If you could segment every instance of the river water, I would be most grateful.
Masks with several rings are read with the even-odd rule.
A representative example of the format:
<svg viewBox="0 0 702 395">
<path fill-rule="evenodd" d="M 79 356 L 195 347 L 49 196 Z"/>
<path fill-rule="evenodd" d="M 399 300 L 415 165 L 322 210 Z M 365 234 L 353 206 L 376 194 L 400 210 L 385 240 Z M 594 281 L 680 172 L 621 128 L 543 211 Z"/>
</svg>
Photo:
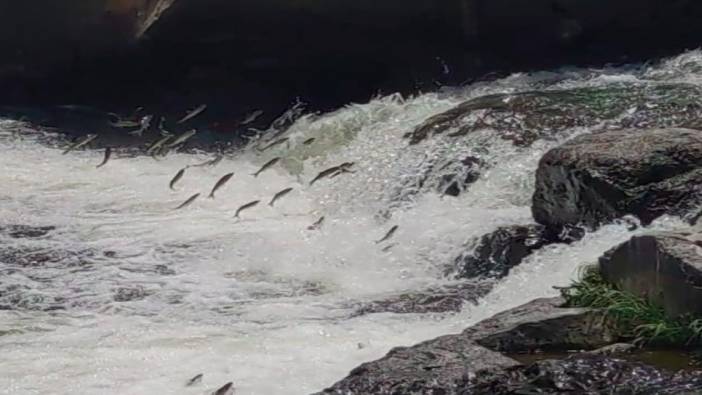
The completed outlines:
<svg viewBox="0 0 702 395">
<path fill-rule="evenodd" d="M 487 128 L 457 142 L 441 135 L 410 147 L 403 136 L 427 118 L 470 98 L 491 94 L 627 85 L 650 86 L 673 83 L 702 84 L 702 56 L 694 51 L 656 65 L 592 70 L 569 70 L 513 75 L 501 80 L 406 98 L 393 95 L 346 107 L 332 113 L 302 117 L 285 134 L 291 140 L 262 153 L 252 148 L 231 152 L 215 167 L 189 168 L 173 192 L 167 183 L 182 167 L 212 159 L 209 153 L 176 153 L 158 161 L 146 156 L 119 155 L 99 170 L 103 152 L 89 149 L 62 155 L 66 141 L 17 121 L 0 120 L 0 224 L 56 227 L 40 237 L 20 237 L 5 230 L 0 237 L 0 394 L 204 394 L 232 380 L 239 394 L 309 394 L 339 380 L 360 363 L 381 357 L 392 347 L 407 345 L 444 334 L 458 332 L 472 323 L 534 298 L 558 294 L 552 287 L 567 285 L 583 264 L 593 263 L 605 250 L 647 229 L 627 230 L 627 224 L 610 224 L 569 245 L 557 244 L 543 248 L 496 283 L 492 291 L 475 305 L 467 303 L 459 313 L 397 314 L 392 313 L 354 314 L 361 305 L 400 294 L 454 283 L 445 273 L 448 265 L 478 237 L 505 225 L 532 224 L 530 207 L 534 173 L 541 156 L 553 146 L 593 128 L 573 126 L 552 139 L 539 140 L 529 147 L 516 147 Z M 427 160 L 473 154 L 478 151 L 489 167 L 460 197 L 446 196 L 412 182 Z M 211 199 L 202 197 L 183 210 L 172 209 L 196 192 L 207 194 L 219 177 L 233 171 L 236 176 Z M 309 185 L 309 180 L 322 170 L 346 161 L 356 162 L 355 171 Z M 393 225 L 399 226 L 388 252 L 375 243 Z M 685 226 L 674 218 L 661 218 L 650 227 L 670 230 Z M 255 179 L 251 174 L 276 155 L 284 160 Z M 235 219 L 233 214 L 240 205 L 257 199 L 263 202 Z M 277 191 L 290 187 L 295 189 L 271 207 L 266 204 Z M 620 115 L 627 116 L 648 105 L 645 97 Z M 185 389 L 186 381 L 200 372 L 205 375 L 202 383 Z M 307 228 L 322 215 L 326 219 L 318 231 Z M 301 142 L 313 137 L 317 139 L 307 146 Z"/>
</svg>

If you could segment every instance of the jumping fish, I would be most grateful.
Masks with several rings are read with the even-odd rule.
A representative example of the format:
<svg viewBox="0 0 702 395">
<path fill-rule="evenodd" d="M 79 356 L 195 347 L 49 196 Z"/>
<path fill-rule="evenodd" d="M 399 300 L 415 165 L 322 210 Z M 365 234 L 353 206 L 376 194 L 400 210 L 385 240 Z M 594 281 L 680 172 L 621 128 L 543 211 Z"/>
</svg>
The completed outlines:
<svg viewBox="0 0 702 395">
<path fill-rule="evenodd" d="M 217 155 L 216 157 L 212 159 L 199 164 L 189 166 L 192 167 L 199 167 L 210 166 L 212 167 L 216 165 L 224 159 L 223 155 Z"/>
<path fill-rule="evenodd" d="M 139 124 L 140 125 L 139 129 L 136 130 L 128 133 L 131 135 L 142 136 L 144 132 L 148 130 L 149 129 L 151 125 L 151 121 L 153 120 L 153 115 L 147 115 L 143 117 L 142 117 Z"/>
<path fill-rule="evenodd" d="M 320 218 L 307 228 L 309 230 L 315 230 L 320 228 L 323 223 L 325 219 L 325 217 L 324 216 L 320 217 Z"/>
<path fill-rule="evenodd" d="M 114 127 L 119 128 L 131 128 L 140 126 L 140 123 L 137 121 L 127 120 L 123 120 L 118 118 L 118 120 L 116 121 L 109 121 L 109 124 Z"/>
<path fill-rule="evenodd" d="M 234 392 L 233 383 L 229 382 L 212 393 L 212 395 L 232 395 Z"/>
<path fill-rule="evenodd" d="M 237 209 L 236 213 L 235 214 L 235 218 L 239 218 L 239 214 L 243 211 L 247 209 L 251 208 L 259 204 L 260 202 L 260 200 L 256 200 L 245 204 Z"/>
<path fill-rule="evenodd" d="M 68 147 L 62 154 L 65 155 L 70 152 L 74 150 L 78 149 L 86 145 L 94 140 L 98 137 L 97 134 L 89 134 L 84 137 L 84 138 L 79 140 L 75 143 Z"/>
<path fill-rule="evenodd" d="M 232 173 L 227 174 L 220 178 L 213 188 L 209 196 L 210 200 L 215 198 L 215 192 L 230 180 L 234 175 L 233 171 Z"/>
<path fill-rule="evenodd" d="M 273 207 L 276 201 L 291 192 L 293 189 L 292 187 L 281 190 L 280 192 L 276 193 L 272 199 L 269 203 L 269 206 Z"/>
<path fill-rule="evenodd" d="M 384 237 L 379 240 L 378 240 L 374 243 L 379 244 L 383 242 L 386 241 L 392 237 L 397 230 L 399 226 L 398 225 L 394 225 L 385 235 Z"/>
<path fill-rule="evenodd" d="M 301 144 L 305 145 L 309 145 L 317 139 L 313 137 L 314 138 L 310 138 L 302 142 L 304 143 Z"/>
<path fill-rule="evenodd" d="M 348 172 L 348 168 L 355 164 L 352 162 L 346 162 L 336 166 L 334 166 L 323 171 L 318 174 L 314 179 L 310 181 L 310 186 L 314 184 L 317 181 L 323 178 L 327 177 L 332 176 L 339 172 Z"/>
<path fill-rule="evenodd" d="M 183 203 L 179 206 L 174 209 L 174 210 L 178 210 L 186 207 L 193 203 L 200 195 L 200 193 L 196 193 L 198 194 L 195 194 L 189 198 Z"/>
<path fill-rule="evenodd" d="M 289 139 L 288 137 L 284 137 L 284 138 L 279 139 L 272 142 L 259 150 L 261 152 L 265 151 L 273 147 L 284 143 L 290 140 Z"/>
<path fill-rule="evenodd" d="M 159 149 L 160 148 L 169 140 L 173 137 L 172 135 L 168 135 L 160 139 L 155 142 L 150 146 L 148 148 L 146 152 L 148 154 L 157 153 Z"/>
<path fill-rule="evenodd" d="M 111 147 L 107 147 L 105 150 L 104 158 L 102 162 L 98 165 L 97 164 L 96 168 L 100 168 L 106 164 L 109 160 L 111 156 L 112 152 L 112 151 Z"/>
<path fill-rule="evenodd" d="M 280 161 L 281 157 L 277 157 L 273 159 L 264 164 L 256 173 L 252 174 L 255 178 L 256 177 Z"/>
<path fill-rule="evenodd" d="M 188 168 L 186 167 L 184 168 L 183 168 L 174 176 L 170 182 L 169 186 L 171 190 L 175 190 L 174 187 L 177 182 L 184 176 L 185 170 Z"/>
<path fill-rule="evenodd" d="M 241 125 L 247 125 L 253 122 L 264 113 L 262 110 L 256 110 L 247 115 L 245 118 L 241 123 Z"/>
<path fill-rule="evenodd" d="M 382 248 L 382 252 L 387 252 L 389 251 L 397 245 L 397 243 L 392 243 Z"/>
<path fill-rule="evenodd" d="M 187 113 L 184 117 L 176 123 L 180 124 L 184 123 L 194 118 L 199 115 L 207 109 L 207 104 L 203 104 Z"/>
<path fill-rule="evenodd" d="M 168 148 L 172 148 L 177 146 L 183 143 L 189 139 L 197 133 L 198 132 L 194 129 L 184 133 L 179 136 L 171 143 L 167 145 Z"/>
<path fill-rule="evenodd" d="M 186 383 L 186 387 L 192 386 L 201 382 L 203 378 L 203 374 L 201 373 L 195 376 Z"/>
</svg>

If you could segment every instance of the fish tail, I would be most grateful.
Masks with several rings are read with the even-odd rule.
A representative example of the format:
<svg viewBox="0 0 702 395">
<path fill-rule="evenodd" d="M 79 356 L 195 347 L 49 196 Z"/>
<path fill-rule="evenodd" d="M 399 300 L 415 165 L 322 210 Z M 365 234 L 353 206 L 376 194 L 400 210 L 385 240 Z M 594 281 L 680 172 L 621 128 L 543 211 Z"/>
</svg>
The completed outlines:
<svg viewBox="0 0 702 395">
<path fill-rule="evenodd" d="M 207 197 L 210 199 L 214 199 L 215 197 L 214 192 L 213 192 Z"/>
</svg>

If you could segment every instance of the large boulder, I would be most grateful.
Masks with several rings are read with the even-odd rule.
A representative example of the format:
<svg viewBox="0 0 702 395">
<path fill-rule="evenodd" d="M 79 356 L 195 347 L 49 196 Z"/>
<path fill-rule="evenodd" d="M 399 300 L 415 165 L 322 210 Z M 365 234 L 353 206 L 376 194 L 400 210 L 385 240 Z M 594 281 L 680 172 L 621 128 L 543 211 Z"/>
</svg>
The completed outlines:
<svg viewBox="0 0 702 395">
<path fill-rule="evenodd" d="M 350 375 L 319 394 L 409 394 L 413 393 L 432 394 L 458 394 L 476 372 L 487 369 L 505 370 L 521 364 L 501 353 L 559 349 L 577 349 L 598 347 L 612 341 L 612 335 L 609 324 L 601 312 L 587 309 L 559 308 L 563 303 L 562 298 L 536 300 L 483 321 L 459 334 L 443 336 L 411 347 L 394 348 L 384 357 L 376 361 L 365 363 L 351 371 Z"/>
<path fill-rule="evenodd" d="M 614 130 L 580 136 L 548 152 L 540 161 L 536 175 L 536 184 L 532 209 L 535 220 L 554 232 L 558 232 L 567 227 L 581 225 L 592 228 L 612 220 L 629 214 L 637 216 L 645 225 L 664 214 L 686 215 L 698 207 L 702 188 L 702 132 L 697 130 L 677 128 L 639 130 L 633 129 Z"/>
<path fill-rule="evenodd" d="M 628 241 L 606 252 L 599 260 L 600 270 L 604 279 L 621 289 L 641 296 L 663 307 L 668 314 L 674 317 L 685 314 L 702 315 L 702 250 L 700 238 L 686 234 L 661 232 L 647 235 L 633 237 Z"/>
</svg>

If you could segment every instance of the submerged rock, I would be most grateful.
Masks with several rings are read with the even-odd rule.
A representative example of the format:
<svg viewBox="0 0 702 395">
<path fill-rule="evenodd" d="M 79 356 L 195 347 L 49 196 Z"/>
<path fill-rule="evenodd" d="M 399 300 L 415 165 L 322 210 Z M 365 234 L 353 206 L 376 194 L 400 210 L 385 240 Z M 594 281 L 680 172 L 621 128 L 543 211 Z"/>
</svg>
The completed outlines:
<svg viewBox="0 0 702 395">
<path fill-rule="evenodd" d="M 394 348 L 384 357 L 376 361 L 365 363 L 351 371 L 350 375 L 319 394 L 409 394 L 413 393 L 432 394 L 457 394 L 464 389 L 469 378 L 484 369 L 494 369 L 498 371 L 519 366 L 518 362 L 493 349 L 499 349 L 504 352 L 519 352 L 534 348 L 545 349 L 556 347 L 584 348 L 601 346 L 611 341 L 611 334 L 602 313 L 586 309 L 564 309 L 559 307 L 564 301 L 560 298 L 539 299 L 481 322 L 460 334 L 443 336 L 411 347 Z M 565 333 L 565 328 L 570 329 L 571 333 Z"/>
<path fill-rule="evenodd" d="M 631 129 L 615 130 L 580 136 L 550 151 L 541 159 L 536 175 L 536 188 L 533 198 L 532 210 L 536 221 L 544 225 L 552 232 L 559 232 L 568 226 L 583 225 L 594 228 L 608 221 L 630 214 L 639 218 L 643 224 L 648 224 L 663 214 L 686 215 L 699 206 L 702 187 L 702 132 L 690 129 L 671 128 L 639 130 Z"/>
<path fill-rule="evenodd" d="M 354 315 L 358 315 L 387 312 L 401 314 L 413 313 L 417 314 L 426 313 L 436 313 L 459 312 L 465 302 L 477 303 L 478 299 L 488 293 L 492 288 L 493 282 L 489 281 L 476 281 L 474 282 L 466 283 L 449 286 L 439 289 L 431 289 L 424 291 L 420 291 L 393 296 L 385 299 L 367 303 L 357 309 Z"/>
<path fill-rule="evenodd" d="M 24 225 L 0 225 L 0 234 L 5 234 L 12 238 L 36 238 L 45 236 L 51 231 L 55 230 L 55 226 L 45 226 L 39 227 Z"/>
<path fill-rule="evenodd" d="M 464 278 L 485 277 L 500 278 L 506 276 L 511 268 L 519 264 L 523 259 L 534 251 L 549 243 L 544 227 L 539 225 L 529 225 L 525 226 L 515 225 L 500 228 L 493 232 L 482 236 L 474 250 L 455 258 L 456 278 Z"/>
<path fill-rule="evenodd" d="M 677 233 L 655 233 L 647 235 L 633 237 L 628 241 L 606 252 L 599 260 L 600 271 L 604 279 L 621 289 L 641 296 L 663 307 L 670 316 L 686 314 L 702 315 L 702 249 L 700 240 L 688 235 Z"/>
<path fill-rule="evenodd" d="M 702 371 L 687 372 L 683 371 L 675 373 L 665 371 L 637 362 L 631 362 L 599 355 L 589 355 L 581 354 L 560 360 L 543 360 L 526 367 L 522 366 L 505 369 L 491 369 L 480 372 L 470 380 L 468 384 L 457 393 L 462 395 L 475 394 L 547 394 L 566 393 L 589 394 L 665 394 L 698 393 L 702 390 Z"/>
</svg>

